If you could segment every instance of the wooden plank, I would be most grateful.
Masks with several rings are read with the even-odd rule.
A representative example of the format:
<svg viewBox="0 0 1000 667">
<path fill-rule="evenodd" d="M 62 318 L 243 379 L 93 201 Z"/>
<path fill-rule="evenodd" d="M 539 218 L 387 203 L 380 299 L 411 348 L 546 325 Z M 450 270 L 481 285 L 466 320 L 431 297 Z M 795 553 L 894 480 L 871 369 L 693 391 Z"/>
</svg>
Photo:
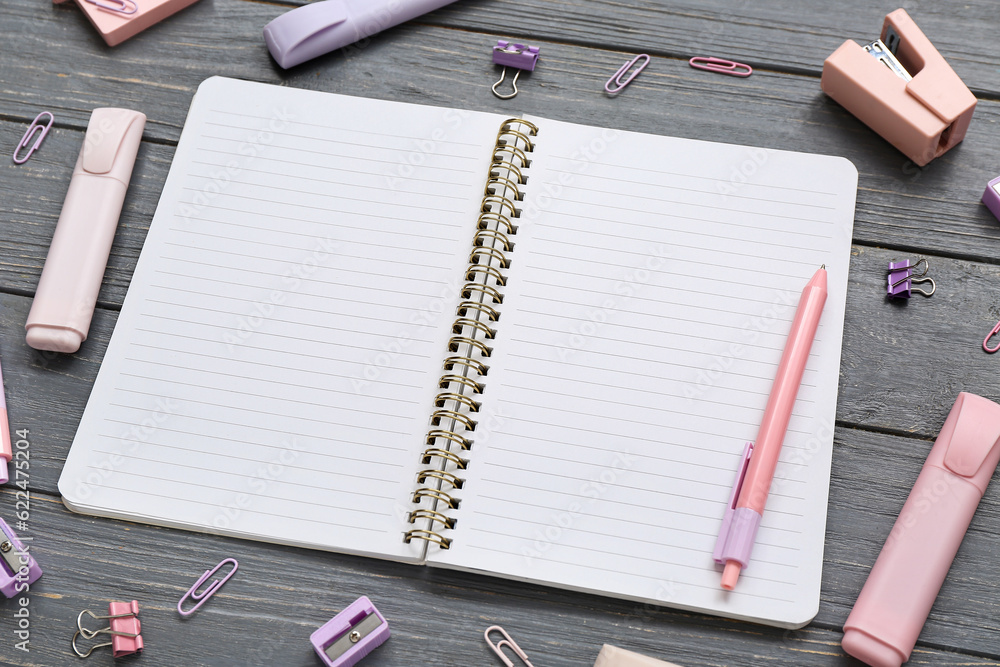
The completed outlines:
<svg viewBox="0 0 1000 667">
<path fill-rule="evenodd" d="M 981 349 L 982 338 L 1000 317 L 1000 307 L 991 301 L 988 286 L 1000 282 L 1000 266 L 930 256 L 930 268 L 939 290 L 931 299 L 916 296 L 908 303 L 885 300 L 885 268 L 890 260 L 906 255 L 881 249 L 855 246 L 852 257 L 837 418 L 841 426 L 907 434 L 926 439 L 935 438 L 958 392 L 966 390 L 1000 401 L 997 367 L 1000 357 L 987 355 Z M 0 293 L 0 357 L 3 363 L 12 428 L 27 428 L 36 440 L 46 443 L 34 482 L 52 494 L 117 317 L 116 312 L 98 308 L 90 336 L 78 354 L 70 356 L 33 351 L 23 343 L 23 330 L 31 298 Z"/>
<path fill-rule="evenodd" d="M 991 286 L 1000 281 L 1000 267 L 930 256 L 930 274 L 938 284 L 933 297 L 915 296 L 908 301 L 889 301 L 885 295 L 886 268 L 890 260 L 921 256 L 873 248 L 854 247 L 841 370 L 838 421 L 929 438 L 935 438 L 959 391 L 967 391 L 1000 401 L 1000 357 L 986 354 L 981 347 L 983 339 L 1000 317 L 1000 306 L 993 297 Z"/>
<path fill-rule="evenodd" d="M 1000 80 L 995 63 L 1000 59 L 1000 46 L 991 31 L 997 17 L 995 4 L 984 0 L 948 5 L 912 1 L 881 6 L 856 0 L 836 3 L 806 3 L 783 0 L 769 2 L 698 0 L 625 3 L 614 0 L 578 0 L 539 3 L 528 0 L 479 1 L 463 0 L 421 20 L 424 22 L 475 30 L 530 43 L 548 41 L 581 44 L 688 59 L 693 56 L 718 56 L 748 63 L 755 67 L 819 75 L 824 59 L 848 38 L 863 44 L 878 38 L 885 14 L 902 5 L 953 68 L 978 95 L 995 99 L 1000 90 Z"/>
<path fill-rule="evenodd" d="M 839 648 L 840 633 L 815 626 L 794 632 L 655 608 L 644 605 L 467 574 L 188 533 L 134 524 L 72 516 L 54 499 L 35 496 L 26 534 L 46 574 L 30 590 L 30 653 L 15 650 L 10 617 L 1 623 L 0 662 L 14 667 L 70 663 L 69 641 L 77 614 L 86 607 L 100 613 L 109 600 L 139 600 L 145 645 L 142 665 L 281 665 L 309 667 L 318 664 L 308 642 L 309 634 L 359 595 L 369 595 L 389 620 L 394 636 L 364 661 L 369 666 L 500 664 L 483 643 L 481 631 L 495 622 L 509 630 L 537 665 L 576 667 L 592 664 L 601 645 L 606 642 L 686 665 L 755 664 L 806 667 L 849 664 Z M 199 574 L 226 556 L 240 560 L 239 573 L 190 620 L 180 620 L 174 605 Z M 988 643 L 966 644 L 983 658 L 956 654 L 927 646 L 919 646 L 910 665 L 996 665 L 996 638 L 980 628 Z M 966 615 L 950 619 L 947 630 L 964 629 L 954 621 L 972 623 L 982 616 Z M 6 489 L 0 496 L 4 508 L 13 505 L 13 493 Z M 985 592 L 991 584 L 980 567 Z M 937 631 L 937 618 L 927 629 Z"/>
<path fill-rule="evenodd" d="M 47 103 L 42 95 L 26 95 L 18 81 L 29 80 L 68 106 L 55 108 L 60 127 L 83 128 L 93 106 L 115 104 L 147 110 L 151 118 L 139 164 L 136 181 L 131 188 L 119 243 L 109 276 L 108 302 L 120 303 L 129 272 L 163 182 L 169 150 L 159 144 L 175 142 L 195 88 L 206 76 L 221 73 L 327 91 L 500 112 L 524 112 L 546 117 L 622 129 L 847 156 L 861 171 L 855 240 L 860 243 L 901 248 L 920 247 L 940 254 L 1000 262 L 1000 226 L 978 200 L 995 167 L 989 127 L 1000 118 L 1000 103 L 983 102 L 966 142 L 921 171 L 820 92 L 814 78 L 762 71 L 744 82 L 697 71 L 676 60 L 656 59 L 629 90 L 612 100 L 600 92 L 604 81 L 619 63 L 621 55 L 574 46 L 553 45 L 546 66 L 525 79 L 522 94 L 512 102 L 497 101 L 487 90 L 497 73 L 486 56 L 472 55 L 484 50 L 484 35 L 422 26 L 403 27 L 349 58 L 337 53 L 281 78 L 263 52 L 237 52 L 221 66 L 205 56 L 219 39 L 199 31 L 200 21 L 222 24 L 248 41 L 267 6 L 241 2 L 229 4 L 200 3 L 142 38 L 143 49 L 114 51 L 116 58 L 93 58 L 92 78 L 28 68 L 44 56 L 20 58 L 0 70 L 0 107 L 26 121 Z M 81 139 L 62 128 L 27 166 L 4 165 L 2 217 L 4 244 L 27 233 L 28 247 L 11 248 L 0 267 L 0 286 L 7 290 L 32 291 Z M 57 22 L 44 19 L 36 29 L 52 34 L 51 42 L 38 41 L 53 50 L 66 49 L 55 61 L 71 62 L 73 49 L 87 50 L 87 45 L 56 43 Z M 27 0 L 15 0 L 14 19 L 0 27 L 0 34 L 25 28 Z M 25 126 L 14 122 L 2 125 L 3 140 L 15 142 Z M 192 40 L 194 44 L 172 59 L 164 53 Z M 56 169 L 28 185 L 24 184 L 47 165 Z M 140 73 L 132 80 L 115 75 L 125 67 Z M 149 53 L 157 54 L 156 70 L 148 66 Z"/>
</svg>

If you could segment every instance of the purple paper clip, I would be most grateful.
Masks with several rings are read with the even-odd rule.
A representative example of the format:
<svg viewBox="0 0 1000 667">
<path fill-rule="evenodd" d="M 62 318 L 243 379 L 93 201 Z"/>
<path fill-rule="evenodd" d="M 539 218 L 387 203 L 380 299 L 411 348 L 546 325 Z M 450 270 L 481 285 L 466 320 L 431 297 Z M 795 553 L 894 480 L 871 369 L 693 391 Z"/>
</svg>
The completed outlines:
<svg viewBox="0 0 1000 667">
<path fill-rule="evenodd" d="M 694 68 L 741 77 L 749 77 L 753 72 L 752 68 L 748 65 L 724 59 L 712 57 L 694 57 L 689 60 L 689 65 Z"/>
<path fill-rule="evenodd" d="M 85 0 L 90 3 L 105 11 L 120 14 L 130 15 L 136 13 L 138 6 L 133 0 Z M 106 1 L 111 4 L 105 4 Z"/>
<path fill-rule="evenodd" d="M 509 42 L 504 40 L 498 40 L 497 44 L 493 49 L 493 63 L 504 66 L 501 77 L 492 87 L 493 92 L 499 99 L 510 99 L 517 95 L 518 91 L 515 85 L 521 71 L 533 71 L 537 63 L 540 53 L 539 47 L 528 46 Z M 512 82 L 513 90 L 511 94 L 501 94 L 496 89 L 504 82 L 507 66 L 517 70 Z"/>
<path fill-rule="evenodd" d="M 616 95 L 628 85 L 643 71 L 650 61 L 650 56 L 646 54 L 641 54 L 626 62 L 606 83 L 604 89 L 610 95 Z M 628 77 L 623 80 L 623 78 L 634 66 L 635 68 Z M 641 65 L 636 65 L 641 59 L 645 59 Z"/>
<path fill-rule="evenodd" d="M 929 298 L 936 290 L 936 285 L 932 278 L 925 277 L 929 269 L 928 261 L 922 258 L 911 264 L 910 260 L 893 261 L 889 263 L 887 282 L 887 295 L 891 298 L 900 298 L 909 299 L 914 291 Z M 932 286 L 929 292 L 913 287 L 914 284 L 928 283 Z M 923 271 L 915 274 L 915 270 L 923 263 Z"/>
<path fill-rule="evenodd" d="M 388 639 L 391 634 L 386 620 L 367 597 L 362 596 L 310 635 L 310 640 L 317 654 L 327 667 L 351 667 Z"/>
<path fill-rule="evenodd" d="M 20 540 L 14 532 L 4 521 L 0 518 L 0 540 L 0 591 L 8 598 L 27 591 L 30 585 L 40 578 L 42 574 L 42 570 L 30 554 L 28 549 Z"/>
<path fill-rule="evenodd" d="M 228 581 L 236 572 L 238 568 L 238 562 L 231 558 L 226 558 L 213 568 L 205 572 L 185 594 L 177 604 L 177 611 L 184 617 L 190 616 L 198 609 Z M 231 563 L 233 567 L 231 571 L 223 577 L 214 581 L 203 591 L 196 590 L 210 577 L 226 565 Z M 189 598 L 198 602 L 190 609 L 186 611 L 181 607 Z"/>
<path fill-rule="evenodd" d="M 54 117 L 50 112 L 44 111 L 37 115 L 30 125 L 13 153 L 13 162 L 17 164 L 23 164 L 39 149 L 44 139 L 54 123 Z M 21 158 L 18 157 L 18 152 L 24 148 L 28 148 L 28 152 Z M 48 121 L 44 126 L 39 123 L 40 119 L 44 116 L 48 116 Z M 35 134 L 40 132 L 30 148 L 28 146 Z"/>
</svg>

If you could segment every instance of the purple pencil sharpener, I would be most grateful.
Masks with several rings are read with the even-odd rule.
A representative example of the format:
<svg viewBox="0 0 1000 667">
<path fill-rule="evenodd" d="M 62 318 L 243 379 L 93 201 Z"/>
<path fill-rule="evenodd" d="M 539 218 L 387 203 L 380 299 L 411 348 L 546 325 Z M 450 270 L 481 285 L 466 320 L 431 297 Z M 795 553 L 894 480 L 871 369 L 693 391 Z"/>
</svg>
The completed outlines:
<svg viewBox="0 0 1000 667">
<path fill-rule="evenodd" d="M 27 591 L 30 584 L 34 583 L 42 574 L 42 570 L 13 531 L 4 521 L 0 519 L 0 578 L 0 591 L 9 599 L 17 594 Z"/>
<path fill-rule="evenodd" d="M 988 208 L 994 216 L 1000 219 L 1000 176 L 989 181 L 982 197 L 982 201 Z"/>
<path fill-rule="evenodd" d="M 317 654 L 327 667 L 351 667 L 388 639 L 390 635 L 388 623 L 367 597 L 362 596 L 312 634 L 310 640 Z"/>
</svg>

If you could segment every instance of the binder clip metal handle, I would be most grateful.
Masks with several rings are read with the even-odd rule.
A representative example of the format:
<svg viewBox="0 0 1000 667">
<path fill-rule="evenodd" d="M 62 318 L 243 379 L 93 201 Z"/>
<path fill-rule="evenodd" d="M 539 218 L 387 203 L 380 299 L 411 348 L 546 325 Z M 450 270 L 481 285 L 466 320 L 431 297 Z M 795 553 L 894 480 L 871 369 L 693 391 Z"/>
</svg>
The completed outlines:
<svg viewBox="0 0 1000 667">
<path fill-rule="evenodd" d="M 502 99 L 510 99 L 516 96 L 518 92 L 516 84 L 521 71 L 533 71 L 537 63 L 540 53 L 539 47 L 528 46 L 509 42 L 504 40 L 498 40 L 497 44 L 493 49 L 493 63 L 504 66 L 501 77 L 492 87 L 493 94 Z M 499 93 L 498 88 L 505 79 L 508 66 L 517 70 L 512 81 L 513 92 L 508 94 Z"/>
</svg>

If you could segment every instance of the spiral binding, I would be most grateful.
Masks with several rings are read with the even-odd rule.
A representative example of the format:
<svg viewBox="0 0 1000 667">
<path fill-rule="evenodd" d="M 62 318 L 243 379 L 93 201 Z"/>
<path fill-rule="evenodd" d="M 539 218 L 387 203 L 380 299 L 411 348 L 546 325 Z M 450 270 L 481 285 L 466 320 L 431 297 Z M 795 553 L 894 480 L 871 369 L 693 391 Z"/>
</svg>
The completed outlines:
<svg viewBox="0 0 1000 667">
<path fill-rule="evenodd" d="M 418 507 L 408 514 L 408 523 L 421 526 L 404 532 L 404 543 L 418 539 L 449 549 L 453 540 L 442 533 L 455 527 L 457 519 L 447 513 L 459 509 L 461 500 L 454 494 L 464 486 L 465 479 L 459 475 L 470 463 L 458 453 L 471 450 L 481 402 L 476 398 L 484 393 L 492 348 L 487 342 L 495 339 L 503 298 L 501 290 L 506 284 L 505 270 L 511 266 L 510 255 L 514 248 L 512 238 L 517 232 L 518 204 L 523 198 L 533 144 L 531 137 L 537 136 L 538 128 L 524 119 L 508 119 L 502 123 L 496 141 L 465 278 L 448 348 L 452 355 L 445 359 L 431 423 L 421 461 L 426 468 L 419 471 L 412 503 Z"/>
</svg>

